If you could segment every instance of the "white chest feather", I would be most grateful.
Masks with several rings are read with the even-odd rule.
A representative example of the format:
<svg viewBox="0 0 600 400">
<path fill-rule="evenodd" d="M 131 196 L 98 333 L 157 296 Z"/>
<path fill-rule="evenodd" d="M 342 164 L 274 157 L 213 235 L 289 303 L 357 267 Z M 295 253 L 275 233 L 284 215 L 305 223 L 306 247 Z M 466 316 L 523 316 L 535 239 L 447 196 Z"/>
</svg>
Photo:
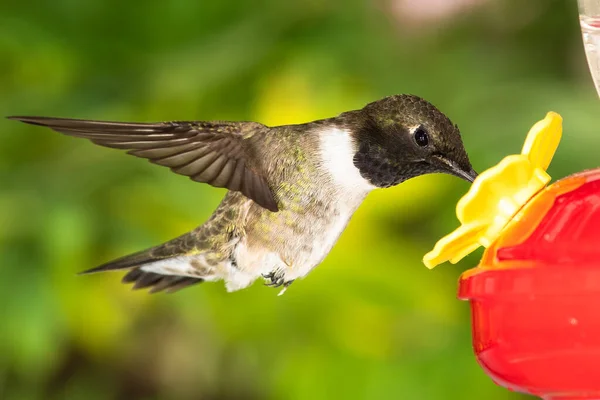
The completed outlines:
<svg viewBox="0 0 600 400">
<path fill-rule="evenodd" d="M 289 235 L 290 239 L 285 243 L 272 247 L 264 243 L 250 247 L 245 239 L 236 248 L 236 256 L 240 270 L 246 273 L 253 271 L 256 275 L 267 274 L 274 270 L 284 271 L 285 281 L 290 281 L 305 276 L 326 257 L 347 225 L 350 219 L 367 194 L 375 187 L 362 177 L 353 162 L 357 147 L 347 131 L 337 128 L 330 128 L 318 133 L 318 167 L 324 187 L 319 189 L 318 200 L 326 209 L 304 213 L 300 211 L 291 217 L 305 219 L 309 225 L 302 231 L 289 232 L 285 224 L 278 225 L 277 234 Z"/>
<path fill-rule="evenodd" d="M 247 240 L 242 240 L 236 248 L 235 253 L 239 272 L 245 275 L 257 277 L 268 274 L 274 271 L 280 271 L 286 282 L 304 277 L 315 267 L 320 264 L 330 251 L 347 225 L 358 204 L 354 207 L 350 208 L 344 204 L 332 215 L 327 218 L 327 222 L 319 221 L 319 229 L 315 232 L 300 233 L 295 237 L 290 239 L 288 246 L 273 248 L 269 246 L 248 246 Z M 234 282 L 228 282 L 228 288 L 233 288 Z"/>
<path fill-rule="evenodd" d="M 320 132 L 320 156 L 322 169 L 331 179 L 331 183 L 336 186 L 341 194 L 363 196 L 376 187 L 362 177 L 358 169 L 354 164 L 353 160 L 354 156 L 357 151 L 357 146 L 347 130 L 336 128 L 330 128 Z"/>
<path fill-rule="evenodd" d="M 324 228 L 322 233 L 311 238 L 312 245 L 309 250 L 302 254 L 297 269 L 292 275 L 294 279 L 305 276 L 315 267 L 323 261 L 337 241 L 346 227 L 356 208 L 351 209 L 344 206 L 338 210 L 339 214 L 335 215 Z"/>
<path fill-rule="evenodd" d="M 304 276 L 325 258 L 337 241 L 353 214 L 369 192 L 376 188 L 362 176 L 352 160 L 358 148 L 352 138 L 346 130 L 335 128 L 331 128 L 320 132 L 319 154 L 320 158 L 320 168 L 323 174 L 328 177 L 331 188 L 329 192 L 331 208 L 328 212 L 328 220 L 320 233 L 310 238 L 312 242 L 311 250 L 301 255 L 304 262 L 300 263 L 299 268 L 293 274 L 295 278 Z"/>
</svg>

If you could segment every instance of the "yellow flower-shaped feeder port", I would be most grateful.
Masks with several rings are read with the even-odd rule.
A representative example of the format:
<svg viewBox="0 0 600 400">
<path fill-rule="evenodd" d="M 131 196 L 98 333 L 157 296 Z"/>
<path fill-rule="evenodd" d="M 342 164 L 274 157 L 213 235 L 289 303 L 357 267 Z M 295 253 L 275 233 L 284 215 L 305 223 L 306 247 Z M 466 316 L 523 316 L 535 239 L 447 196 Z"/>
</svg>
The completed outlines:
<svg viewBox="0 0 600 400">
<path fill-rule="evenodd" d="M 448 260 L 454 264 L 480 246 L 488 247 L 500 236 L 501 232 L 522 207 L 535 195 L 547 185 L 551 178 L 546 172 L 560 141 L 562 133 L 562 118 L 557 113 L 549 112 L 544 119 L 536 123 L 529 132 L 522 150 L 521 154 L 508 156 L 495 166 L 481 173 L 475 180 L 467 194 L 458 202 L 456 212 L 461 225 L 458 229 L 438 241 L 433 250 L 425 255 L 423 262 L 429 269 Z"/>
</svg>

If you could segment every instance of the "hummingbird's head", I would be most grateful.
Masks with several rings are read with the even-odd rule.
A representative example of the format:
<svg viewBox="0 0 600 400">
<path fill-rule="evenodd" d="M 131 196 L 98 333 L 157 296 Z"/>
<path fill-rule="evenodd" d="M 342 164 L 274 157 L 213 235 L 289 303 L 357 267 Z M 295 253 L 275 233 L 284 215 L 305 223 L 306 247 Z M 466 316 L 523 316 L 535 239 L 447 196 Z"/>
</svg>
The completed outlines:
<svg viewBox="0 0 600 400">
<path fill-rule="evenodd" d="M 471 182 L 476 178 L 477 174 L 473 169 L 463 145 L 458 127 L 451 122 L 446 116 L 430 103 L 416 96 L 408 95 L 395 95 L 369 104 L 356 114 L 356 137 L 358 150 L 354 157 L 354 163 L 364 178 L 377 187 L 390 187 L 417 176 L 432 173 L 445 173 L 457 176 Z"/>
</svg>

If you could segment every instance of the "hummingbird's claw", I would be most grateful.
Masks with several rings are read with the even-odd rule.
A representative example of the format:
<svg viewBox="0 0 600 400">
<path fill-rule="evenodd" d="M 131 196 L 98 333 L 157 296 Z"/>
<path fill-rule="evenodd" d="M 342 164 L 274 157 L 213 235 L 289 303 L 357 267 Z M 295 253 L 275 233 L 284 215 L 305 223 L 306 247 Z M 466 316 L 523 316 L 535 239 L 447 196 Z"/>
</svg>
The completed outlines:
<svg viewBox="0 0 600 400">
<path fill-rule="evenodd" d="M 281 287 L 284 283 L 283 279 L 279 278 L 281 279 L 275 280 L 273 280 L 265 283 L 265 286 L 269 287 L 273 287 L 276 288 Z"/>
<path fill-rule="evenodd" d="M 277 288 L 283 286 L 284 286 L 280 293 L 277 295 L 282 295 L 288 287 L 292 284 L 294 280 L 285 281 L 285 275 L 284 271 L 278 269 L 266 274 L 261 275 L 266 281 L 265 286 Z"/>
<path fill-rule="evenodd" d="M 267 274 L 262 275 L 266 282 L 265 281 L 265 286 L 272 287 L 280 287 L 284 282 L 284 275 L 282 271 L 277 269 L 276 269 Z"/>
</svg>

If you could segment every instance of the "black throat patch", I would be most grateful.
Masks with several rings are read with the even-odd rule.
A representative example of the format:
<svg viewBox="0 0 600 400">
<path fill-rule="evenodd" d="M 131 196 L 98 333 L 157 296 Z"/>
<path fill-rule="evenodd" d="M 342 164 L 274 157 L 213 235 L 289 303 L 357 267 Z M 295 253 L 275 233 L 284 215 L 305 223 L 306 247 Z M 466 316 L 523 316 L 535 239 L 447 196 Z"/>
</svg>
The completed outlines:
<svg viewBox="0 0 600 400">
<path fill-rule="evenodd" d="M 428 173 L 437 172 L 435 167 L 428 163 L 424 162 L 403 163 L 386 157 L 383 149 L 376 145 L 362 144 L 353 159 L 354 164 L 359 170 L 362 177 L 366 179 L 372 184 L 380 188 L 385 188 L 394 186 L 407 180 Z"/>
</svg>

